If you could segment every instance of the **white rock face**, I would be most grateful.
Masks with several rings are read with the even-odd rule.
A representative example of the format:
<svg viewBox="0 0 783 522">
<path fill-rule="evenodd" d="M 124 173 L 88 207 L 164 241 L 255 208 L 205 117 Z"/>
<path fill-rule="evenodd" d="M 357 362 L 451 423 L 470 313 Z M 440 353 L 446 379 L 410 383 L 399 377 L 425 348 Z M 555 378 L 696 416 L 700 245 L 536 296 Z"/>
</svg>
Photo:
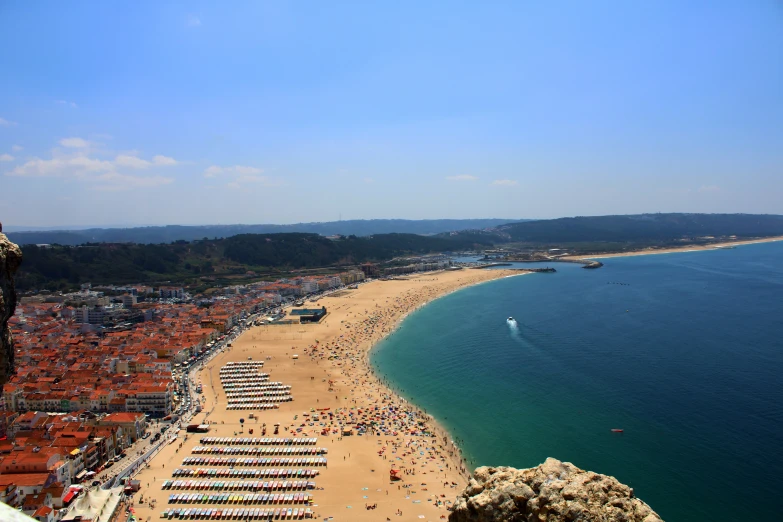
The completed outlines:
<svg viewBox="0 0 783 522">
<path fill-rule="evenodd" d="M 3 503 L 0 503 L 0 519 L 4 522 L 37 522 L 36 520 L 18 511 Z"/>
<path fill-rule="evenodd" d="M 483 467 L 477 468 L 466 489 L 458 499 L 449 518 L 450 522 L 620 522 L 662 522 L 661 518 L 644 502 L 634 497 L 633 489 L 622 484 L 612 477 L 583 470 L 570 463 L 548 458 L 544 463 L 534 468 L 520 470 L 508 467 Z"/>
</svg>

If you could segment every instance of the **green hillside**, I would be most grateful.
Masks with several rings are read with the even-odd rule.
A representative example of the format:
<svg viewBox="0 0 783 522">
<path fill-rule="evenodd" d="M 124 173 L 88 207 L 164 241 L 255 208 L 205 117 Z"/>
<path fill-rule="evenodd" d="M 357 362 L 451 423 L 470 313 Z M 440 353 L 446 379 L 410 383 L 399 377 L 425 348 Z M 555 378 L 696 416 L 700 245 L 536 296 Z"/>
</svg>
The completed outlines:
<svg viewBox="0 0 783 522">
<path fill-rule="evenodd" d="M 99 284 L 118 284 L 165 281 L 187 284 L 198 284 L 206 278 L 228 282 L 251 271 L 270 277 L 301 269 L 332 268 L 366 262 L 381 262 L 399 256 L 469 249 L 493 244 L 488 238 L 483 241 L 422 236 L 410 234 L 385 234 L 366 237 L 351 236 L 334 240 L 315 234 L 292 233 L 288 234 L 245 234 L 217 240 L 179 241 L 169 244 L 89 244 L 78 246 L 59 246 L 41 247 L 29 244 L 23 247 L 24 260 L 17 277 L 17 286 L 20 291 L 43 288 L 52 290 L 72 288 L 84 282 Z"/>
</svg>

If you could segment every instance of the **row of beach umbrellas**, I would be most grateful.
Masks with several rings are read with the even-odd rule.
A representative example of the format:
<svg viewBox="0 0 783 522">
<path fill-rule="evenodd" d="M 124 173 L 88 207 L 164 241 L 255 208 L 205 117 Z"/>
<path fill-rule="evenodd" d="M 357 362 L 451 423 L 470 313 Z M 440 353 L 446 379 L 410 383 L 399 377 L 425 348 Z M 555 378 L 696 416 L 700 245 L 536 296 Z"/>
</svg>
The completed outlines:
<svg viewBox="0 0 783 522">
<path fill-rule="evenodd" d="M 210 446 L 196 446 L 191 450 L 191 454 L 255 455 L 319 455 L 327 454 L 327 448 L 307 446 L 301 447 L 232 447 Z"/>
<path fill-rule="evenodd" d="M 245 375 L 237 376 L 231 376 L 221 377 L 221 384 L 225 385 L 229 383 L 258 383 L 266 381 L 269 379 L 269 374 L 264 373 L 262 374 L 257 374 L 250 376 Z"/>
<path fill-rule="evenodd" d="M 182 465 L 193 466 L 207 465 L 214 466 L 260 466 L 327 466 L 327 457 L 264 457 L 260 458 L 244 457 L 236 458 L 191 456 L 183 459 Z"/>
<path fill-rule="evenodd" d="M 315 469 L 296 469 L 292 468 L 268 469 L 225 469 L 199 468 L 195 469 L 189 468 L 178 468 L 173 472 L 172 476 L 177 477 L 186 477 L 190 476 L 199 477 L 214 477 L 259 478 L 297 478 L 301 479 L 314 477 L 318 475 L 319 471 Z"/>
<path fill-rule="evenodd" d="M 266 388 L 246 389 L 239 390 L 233 389 L 226 390 L 226 395 L 230 397 L 233 396 L 241 396 L 245 395 L 252 396 L 258 396 L 256 395 L 250 395 L 261 393 L 265 396 L 267 395 L 282 394 L 288 393 L 292 387 L 279 385 L 280 386 L 271 386 Z"/>
<path fill-rule="evenodd" d="M 211 436 L 199 439 L 199 444 L 215 444 L 231 446 L 253 445 L 268 446 L 273 446 L 310 445 L 317 445 L 317 437 L 251 437 L 215 437 Z"/>
<path fill-rule="evenodd" d="M 310 508 L 255 508 L 251 509 L 241 508 L 220 508 L 197 509 L 172 508 L 163 511 L 161 515 L 163 519 L 216 520 L 268 520 L 272 518 L 275 520 L 292 520 L 297 519 L 312 518 L 313 514 Z"/>
<path fill-rule="evenodd" d="M 249 493 L 245 494 L 225 493 L 214 494 L 192 493 L 185 493 L 183 494 L 173 494 L 169 495 L 168 503 L 205 504 L 309 504 L 313 498 L 310 494 L 302 493 L 282 493 L 278 494 L 274 493 Z"/>
<path fill-rule="evenodd" d="M 316 485 L 313 481 L 300 480 L 290 481 L 219 481 L 205 480 L 193 481 L 189 480 L 185 481 L 181 480 L 165 480 L 162 485 L 163 490 L 171 489 L 180 490 L 222 490 L 229 491 L 233 490 L 264 491 L 306 490 L 315 489 Z"/>
<path fill-rule="evenodd" d="M 279 404 L 275 403 L 250 403 L 246 404 L 231 404 L 226 407 L 227 410 L 253 410 L 258 409 L 262 410 L 269 409 L 275 409 L 279 408 Z"/>
<path fill-rule="evenodd" d="M 259 391 L 240 393 L 227 393 L 226 396 L 229 404 L 239 402 L 257 401 L 257 399 L 261 398 L 265 400 L 276 400 L 278 397 L 284 399 L 292 395 L 287 390 L 262 390 L 264 391 Z"/>
<path fill-rule="evenodd" d="M 243 397 L 238 397 L 228 398 L 228 404 L 245 404 L 259 402 L 289 402 L 294 399 L 288 394 L 265 395 L 259 394 L 257 395 L 250 395 Z"/>
<path fill-rule="evenodd" d="M 284 387 L 291 389 L 291 384 L 284 384 L 279 381 L 267 381 L 265 380 L 254 383 L 236 382 L 227 383 L 223 385 L 223 389 L 228 390 L 253 390 L 269 388 L 277 386 Z"/>
</svg>

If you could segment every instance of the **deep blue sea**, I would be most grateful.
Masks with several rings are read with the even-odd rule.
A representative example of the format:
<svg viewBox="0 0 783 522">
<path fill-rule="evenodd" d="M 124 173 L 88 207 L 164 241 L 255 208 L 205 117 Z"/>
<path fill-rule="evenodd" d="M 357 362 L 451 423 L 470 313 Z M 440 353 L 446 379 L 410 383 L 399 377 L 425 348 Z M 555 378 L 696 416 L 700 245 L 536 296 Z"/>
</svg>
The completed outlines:
<svg viewBox="0 0 783 522">
<path fill-rule="evenodd" d="M 575 264 L 555 264 L 558 273 L 524 275 L 478 285 L 447 295 L 411 314 L 393 335 L 377 346 L 372 355 L 373 366 L 406 397 L 435 416 L 458 439 L 472 467 L 483 465 L 535 466 L 551 456 L 589 470 L 617 477 L 669 522 L 768 521 L 783 520 L 780 496 L 783 491 L 783 242 L 721 250 L 606 259 L 602 268 L 588 271 Z"/>
</svg>

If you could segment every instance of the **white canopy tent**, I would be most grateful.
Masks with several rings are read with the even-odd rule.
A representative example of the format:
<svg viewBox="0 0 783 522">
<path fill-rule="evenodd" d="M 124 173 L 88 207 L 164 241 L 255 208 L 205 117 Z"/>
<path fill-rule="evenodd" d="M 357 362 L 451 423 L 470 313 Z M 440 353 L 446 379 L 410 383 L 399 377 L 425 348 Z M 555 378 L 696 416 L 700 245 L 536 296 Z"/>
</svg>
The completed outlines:
<svg viewBox="0 0 783 522">
<path fill-rule="evenodd" d="M 120 502 L 123 490 L 122 486 L 108 490 L 96 489 L 90 489 L 85 492 L 71 504 L 61 522 L 67 522 L 73 520 L 80 520 L 78 517 L 85 520 L 92 520 L 95 522 L 109 522 L 113 516 Z"/>
</svg>

